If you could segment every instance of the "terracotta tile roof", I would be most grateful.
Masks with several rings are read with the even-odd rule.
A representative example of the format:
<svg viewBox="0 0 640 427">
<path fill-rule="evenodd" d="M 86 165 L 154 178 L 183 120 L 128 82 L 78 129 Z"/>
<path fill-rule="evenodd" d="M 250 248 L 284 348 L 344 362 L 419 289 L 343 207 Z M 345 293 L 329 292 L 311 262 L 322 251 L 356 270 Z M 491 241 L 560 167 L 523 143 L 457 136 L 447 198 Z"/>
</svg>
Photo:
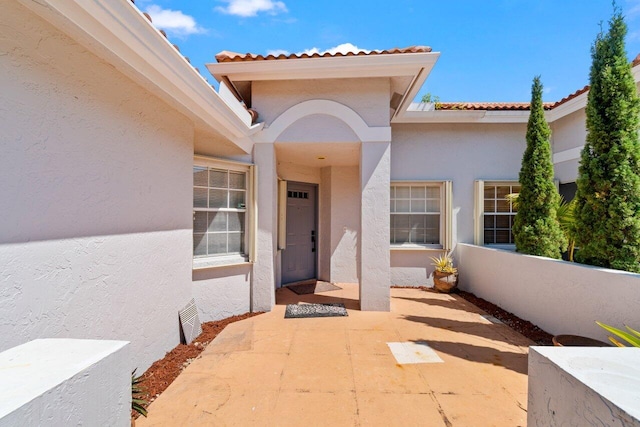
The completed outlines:
<svg viewBox="0 0 640 427">
<path fill-rule="evenodd" d="M 327 52 L 323 53 L 317 53 L 309 54 L 305 53 L 299 54 L 294 53 L 289 55 L 281 54 L 276 56 L 272 55 L 264 55 L 248 53 L 242 54 L 229 51 L 223 51 L 214 56 L 219 63 L 226 62 L 235 62 L 246 61 L 269 60 L 300 59 L 315 58 L 337 57 L 358 56 L 369 56 L 395 54 L 410 53 L 423 53 L 432 51 L 431 47 L 427 46 L 411 46 L 404 48 L 397 48 L 386 50 L 379 50 L 367 52 L 363 51 L 342 53 L 341 52 L 331 53 Z"/>
<path fill-rule="evenodd" d="M 551 108 L 555 108 L 571 100 L 588 91 L 590 87 L 591 86 L 587 85 L 582 88 L 571 94 L 552 104 Z"/>
<path fill-rule="evenodd" d="M 531 108 L 529 103 L 509 103 L 487 102 L 460 102 L 458 103 L 439 103 L 437 107 L 438 110 L 471 110 L 494 111 L 527 111 Z M 543 107 L 547 110 L 552 108 L 552 103 L 545 103 Z"/>
<path fill-rule="evenodd" d="M 441 103 L 438 108 L 440 110 L 467 110 L 508 111 L 520 111 L 529 110 L 529 103 Z M 572 93 L 558 101 L 551 103 L 545 103 L 544 106 L 545 110 L 551 110 L 589 91 L 590 85 L 585 85 L 584 87 Z M 640 54 L 638 54 L 631 64 L 634 67 L 640 65 Z"/>
</svg>

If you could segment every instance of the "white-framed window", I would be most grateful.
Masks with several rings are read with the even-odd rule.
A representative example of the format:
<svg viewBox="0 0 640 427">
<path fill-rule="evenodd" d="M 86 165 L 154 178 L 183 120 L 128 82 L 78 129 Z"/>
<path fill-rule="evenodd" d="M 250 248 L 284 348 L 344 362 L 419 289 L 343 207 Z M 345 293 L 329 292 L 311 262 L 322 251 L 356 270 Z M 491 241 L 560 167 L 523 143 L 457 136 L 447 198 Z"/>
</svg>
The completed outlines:
<svg viewBox="0 0 640 427">
<path fill-rule="evenodd" d="M 390 242 L 393 247 L 407 247 L 416 246 L 442 248 L 450 248 L 450 214 L 450 200 L 451 182 L 445 181 L 398 182 L 391 183 L 390 194 Z"/>
<path fill-rule="evenodd" d="M 517 212 L 513 205 L 506 197 L 509 194 L 520 192 L 520 185 L 518 181 L 476 181 L 476 230 L 475 243 L 483 245 L 514 245 L 515 242 L 512 230 L 514 218 Z"/>
<path fill-rule="evenodd" d="M 249 208 L 252 204 L 250 191 L 251 173 L 251 166 L 247 165 L 200 157 L 195 157 L 193 171 L 193 246 L 194 266 L 196 261 L 201 264 L 209 260 L 215 263 L 231 259 L 240 260 L 247 260 L 251 244 L 247 231 L 250 227 Z"/>
</svg>

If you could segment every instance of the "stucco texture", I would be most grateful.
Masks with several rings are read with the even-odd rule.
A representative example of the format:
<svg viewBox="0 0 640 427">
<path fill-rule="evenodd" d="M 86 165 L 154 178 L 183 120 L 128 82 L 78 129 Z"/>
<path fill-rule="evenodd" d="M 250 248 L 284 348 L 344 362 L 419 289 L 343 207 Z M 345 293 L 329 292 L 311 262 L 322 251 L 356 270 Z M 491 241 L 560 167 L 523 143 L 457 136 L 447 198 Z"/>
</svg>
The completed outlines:
<svg viewBox="0 0 640 427">
<path fill-rule="evenodd" d="M 0 226 L 0 351 L 36 338 L 53 337 L 131 340 L 132 366 L 143 370 L 179 342 L 177 311 L 191 299 L 191 260 L 193 127 L 187 119 L 36 16 L 14 2 L 4 2 L 0 18 L 0 84 L 2 91 L 0 178 L 1 212 Z"/>
<path fill-rule="evenodd" d="M 526 143 L 525 138 L 526 124 L 405 124 L 392 126 L 391 163 L 391 181 L 406 180 L 413 181 L 430 180 L 441 181 L 448 180 L 452 181 L 453 203 L 454 240 L 458 242 L 473 242 L 474 180 L 517 180 Z"/>
<path fill-rule="evenodd" d="M 317 99 L 332 100 L 347 106 L 356 111 L 369 126 L 389 126 L 389 105 L 390 81 L 386 78 L 371 78 L 369 79 L 333 79 L 311 80 L 269 81 L 257 81 L 252 83 L 252 107 L 260 112 L 261 118 L 266 124 L 270 124 L 279 116 L 289 108 L 306 100 Z M 325 128 L 324 132 L 331 131 Z"/>
<path fill-rule="evenodd" d="M 392 126 L 391 163 L 391 181 L 452 181 L 452 231 L 454 248 L 457 242 L 473 243 L 474 223 L 474 180 L 517 180 L 526 143 L 525 138 L 526 124 L 403 124 Z M 431 274 L 433 270 L 430 257 L 439 255 L 442 251 L 430 250 L 393 250 L 391 254 L 391 281 L 392 285 L 411 286 L 432 286 Z"/>
<path fill-rule="evenodd" d="M 640 275 L 628 272 L 604 269 L 559 260 L 520 254 L 514 252 L 464 244 L 457 247 L 457 255 L 460 262 L 459 277 L 461 289 L 471 292 L 522 318 L 530 321 L 551 334 L 569 334 L 585 336 L 607 342 L 607 332 L 596 324 L 596 320 L 618 327 L 640 325 L 640 295 L 638 291 L 640 284 Z"/>
</svg>

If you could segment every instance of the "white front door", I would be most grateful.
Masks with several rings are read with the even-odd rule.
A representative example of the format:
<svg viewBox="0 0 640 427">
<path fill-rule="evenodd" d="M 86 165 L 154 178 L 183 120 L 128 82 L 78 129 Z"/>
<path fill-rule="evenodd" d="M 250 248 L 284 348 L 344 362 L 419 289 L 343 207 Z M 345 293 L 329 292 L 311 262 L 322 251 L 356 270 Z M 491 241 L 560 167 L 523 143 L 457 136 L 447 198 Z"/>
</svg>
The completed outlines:
<svg viewBox="0 0 640 427">
<path fill-rule="evenodd" d="M 282 254 L 282 280 L 283 284 L 316 278 L 316 248 L 317 243 L 316 220 L 316 186 L 311 184 L 295 183 L 289 182 L 287 186 L 286 237 L 286 248 Z"/>
</svg>

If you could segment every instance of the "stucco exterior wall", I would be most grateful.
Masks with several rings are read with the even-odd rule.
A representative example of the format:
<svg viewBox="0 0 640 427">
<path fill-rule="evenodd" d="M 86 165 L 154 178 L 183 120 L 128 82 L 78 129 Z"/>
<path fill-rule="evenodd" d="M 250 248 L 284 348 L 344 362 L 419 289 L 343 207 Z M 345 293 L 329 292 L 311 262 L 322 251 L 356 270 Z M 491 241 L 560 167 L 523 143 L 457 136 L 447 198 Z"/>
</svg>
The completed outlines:
<svg viewBox="0 0 640 427">
<path fill-rule="evenodd" d="M 454 233 L 458 242 L 473 242 L 474 181 L 479 179 L 488 180 L 517 180 L 526 143 L 525 138 L 526 124 L 405 124 L 392 126 L 393 138 L 391 146 L 391 180 L 451 180 L 453 184 L 453 201 L 452 206 L 457 227 Z"/>
<path fill-rule="evenodd" d="M 354 283 L 358 282 L 357 263 L 357 249 L 359 242 L 358 234 L 360 226 L 360 201 L 359 167 L 331 167 L 331 226 L 330 233 L 331 237 L 330 248 L 331 257 L 330 266 L 330 282 Z"/>
<path fill-rule="evenodd" d="M 343 121 L 335 117 L 319 114 L 314 114 L 298 120 L 290 126 L 278 137 L 278 141 L 284 143 L 315 142 L 327 143 L 344 142 L 360 142 L 354 131 Z"/>
<path fill-rule="evenodd" d="M 142 371 L 180 342 L 177 312 L 191 297 L 191 249 L 193 128 L 186 119 L 45 22 L 14 2 L 3 3 L 0 23 L 0 81 L 3 112 L 0 116 L 2 155 L 0 159 L 0 211 L 0 351 L 37 338 L 57 337 L 131 340 L 132 366 Z"/>
<path fill-rule="evenodd" d="M 331 281 L 331 226 L 332 222 L 331 211 L 332 190 L 331 183 L 332 172 L 333 168 L 329 167 L 324 167 L 320 169 L 321 173 L 321 182 L 319 186 L 319 194 L 318 198 L 319 202 L 319 216 L 318 223 L 319 227 L 318 236 L 319 249 L 318 258 L 318 279 L 326 281 Z"/>
<path fill-rule="evenodd" d="M 517 180 L 526 143 L 525 138 L 526 124 L 397 124 L 392 127 L 391 159 L 391 181 L 419 181 L 423 180 L 452 181 L 453 237 L 454 245 L 458 242 L 473 243 L 474 223 L 474 181 L 479 179 L 486 180 Z M 442 251 L 430 250 L 391 250 L 391 281 L 392 285 L 411 286 L 429 286 L 433 283 L 429 277 L 433 269 L 431 265 L 430 257 L 439 255 Z"/>
<path fill-rule="evenodd" d="M 585 143 L 587 134 L 586 127 L 586 116 L 584 108 L 559 119 L 550 124 L 552 131 L 552 150 L 554 154 L 563 152 L 564 157 L 567 158 L 567 153 L 571 153 L 568 159 L 561 161 L 554 161 L 554 170 L 555 178 L 562 183 L 575 182 L 578 174 L 579 160 L 580 152 Z"/>
<path fill-rule="evenodd" d="M 331 79 L 284 81 L 258 81 L 252 83 L 252 107 L 260 113 L 261 120 L 268 124 L 272 123 L 276 118 L 289 108 L 301 102 L 311 99 L 320 99 L 336 101 L 349 107 L 358 113 L 369 126 L 389 126 L 389 105 L 390 81 L 386 78 L 371 78 L 369 79 Z"/>
<path fill-rule="evenodd" d="M 552 132 L 552 144 L 553 152 L 555 153 L 574 148 L 584 146 L 587 134 L 586 127 L 586 116 L 585 109 L 580 109 L 551 123 L 550 125 Z"/>
<path fill-rule="evenodd" d="M 207 322 L 245 313 L 251 311 L 250 302 L 250 288 L 252 268 L 251 264 L 242 264 L 242 265 L 211 268 L 193 271 L 193 293 L 199 312 L 200 322 Z"/>
<path fill-rule="evenodd" d="M 390 254 L 391 278 L 391 285 L 398 286 L 433 286 L 433 280 L 431 276 L 433 272 L 434 268 L 431 264 L 431 257 L 436 257 L 444 252 L 441 250 L 403 250 L 393 249 Z"/>
</svg>

